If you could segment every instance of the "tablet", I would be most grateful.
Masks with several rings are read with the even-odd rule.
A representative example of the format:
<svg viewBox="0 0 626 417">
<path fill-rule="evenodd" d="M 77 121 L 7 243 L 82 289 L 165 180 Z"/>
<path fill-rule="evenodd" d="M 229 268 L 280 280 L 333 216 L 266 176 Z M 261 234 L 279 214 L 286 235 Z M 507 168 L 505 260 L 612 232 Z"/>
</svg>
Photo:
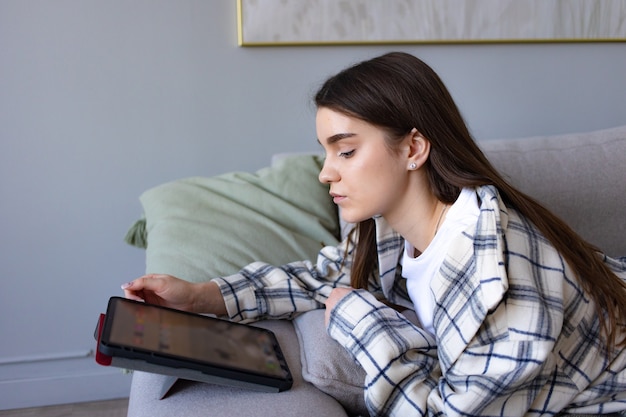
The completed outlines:
<svg viewBox="0 0 626 417">
<path fill-rule="evenodd" d="M 216 318 L 144 303 L 120 297 L 111 297 L 99 331 L 98 353 L 117 359 L 126 359 L 117 363 L 127 367 L 209 382 L 276 392 L 289 389 L 292 384 L 292 377 L 275 335 L 269 330 Z"/>
</svg>

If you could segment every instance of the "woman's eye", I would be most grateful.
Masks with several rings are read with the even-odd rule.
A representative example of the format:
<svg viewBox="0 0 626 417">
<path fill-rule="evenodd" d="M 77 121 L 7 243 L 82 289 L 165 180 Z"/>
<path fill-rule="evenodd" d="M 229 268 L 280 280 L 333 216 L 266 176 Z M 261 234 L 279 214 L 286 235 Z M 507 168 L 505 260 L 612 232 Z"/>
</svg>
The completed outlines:
<svg viewBox="0 0 626 417">
<path fill-rule="evenodd" d="M 340 152 L 339 151 L 338 156 L 344 158 L 348 158 L 350 157 L 354 154 L 355 150 L 351 150 L 351 151 L 344 152 Z"/>
</svg>

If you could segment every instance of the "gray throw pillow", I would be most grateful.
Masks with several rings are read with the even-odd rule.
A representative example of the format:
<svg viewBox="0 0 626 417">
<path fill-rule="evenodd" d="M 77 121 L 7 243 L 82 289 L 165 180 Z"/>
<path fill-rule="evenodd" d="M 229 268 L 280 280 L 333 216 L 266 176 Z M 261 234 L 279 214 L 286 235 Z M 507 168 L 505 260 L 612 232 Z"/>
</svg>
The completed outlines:
<svg viewBox="0 0 626 417">
<path fill-rule="evenodd" d="M 324 316 L 325 310 L 315 310 L 300 315 L 294 319 L 294 324 L 299 341 L 301 350 L 302 376 L 304 380 L 310 382 L 322 391 L 335 398 L 346 410 L 351 415 L 368 415 L 364 399 L 364 393 L 365 371 L 350 355 L 347 351 L 327 334 L 324 322 Z"/>
</svg>

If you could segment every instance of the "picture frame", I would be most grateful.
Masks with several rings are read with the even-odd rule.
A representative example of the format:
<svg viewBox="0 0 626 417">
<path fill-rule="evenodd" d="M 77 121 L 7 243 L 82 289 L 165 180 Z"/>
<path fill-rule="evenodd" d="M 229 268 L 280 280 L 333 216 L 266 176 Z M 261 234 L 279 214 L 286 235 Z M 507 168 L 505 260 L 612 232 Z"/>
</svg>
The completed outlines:
<svg viewBox="0 0 626 417">
<path fill-rule="evenodd" d="M 292 46 L 317 45 L 476 43 L 577 42 L 626 42 L 626 0 L 376 0 L 237 0 L 238 28 L 238 42 L 240 46 Z"/>
</svg>

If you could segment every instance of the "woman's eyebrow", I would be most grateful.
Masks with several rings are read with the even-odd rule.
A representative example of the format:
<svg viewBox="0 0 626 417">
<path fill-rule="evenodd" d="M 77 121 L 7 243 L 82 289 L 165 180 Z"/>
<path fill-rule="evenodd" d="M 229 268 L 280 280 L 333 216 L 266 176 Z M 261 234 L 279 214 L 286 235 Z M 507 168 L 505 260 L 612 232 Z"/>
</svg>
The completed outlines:
<svg viewBox="0 0 626 417">
<path fill-rule="evenodd" d="M 355 136 L 357 135 L 354 133 L 340 133 L 331 136 L 326 139 L 326 144 L 328 145 L 332 145 L 338 142 L 343 139 Z M 321 145 L 321 143 L 318 138 L 318 141 Z"/>
</svg>

